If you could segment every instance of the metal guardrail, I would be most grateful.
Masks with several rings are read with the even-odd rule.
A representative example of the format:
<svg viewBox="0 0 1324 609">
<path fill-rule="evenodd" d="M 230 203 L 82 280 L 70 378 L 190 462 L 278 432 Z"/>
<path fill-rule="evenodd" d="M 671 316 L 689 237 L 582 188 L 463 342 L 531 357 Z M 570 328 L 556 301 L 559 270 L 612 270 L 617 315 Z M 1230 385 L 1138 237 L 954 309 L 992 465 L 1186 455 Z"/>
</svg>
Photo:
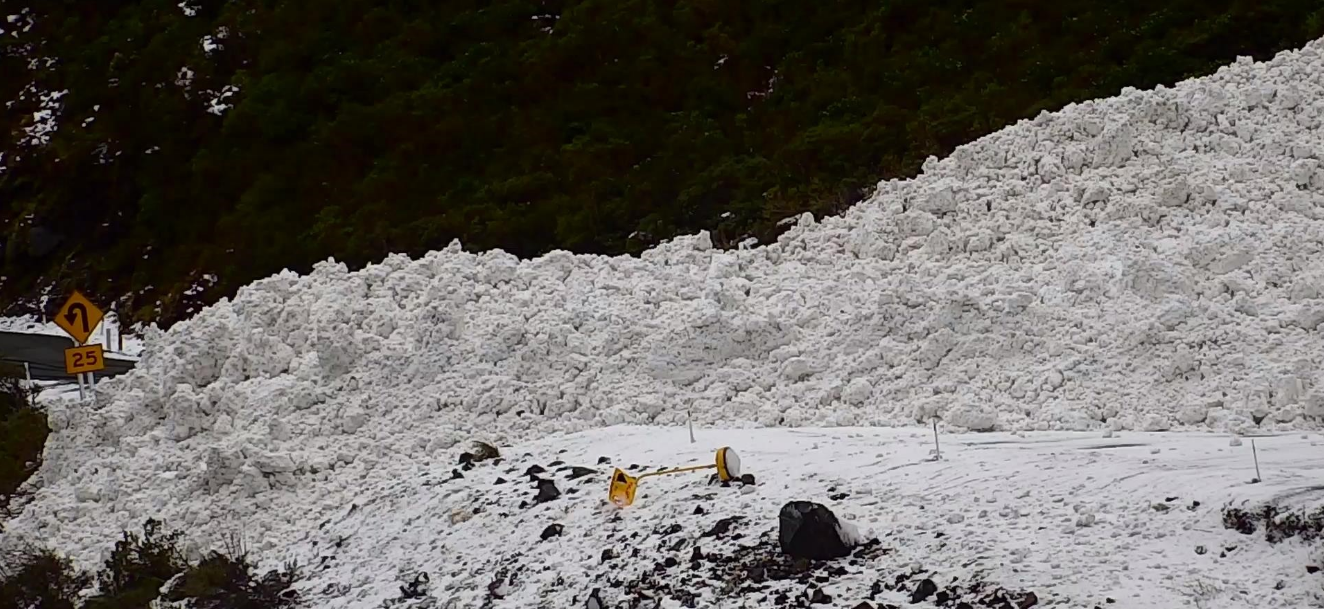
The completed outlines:
<svg viewBox="0 0 1324 609">
<path fill-rule="evenodd" d="M 21 366 L 26 364 L 33 380 L 64 382 L 76 382 L 76 377 L 65 372 L 64 350 L 76 345 L 69 337 L 54 335 L 11 332 L 0 332 L 0 362 Z M 135 360 L 111 357 L 112 353 L 107 353 L 105 370 L 95 373 L 99 379 L 120 375 L 129 372 L 136 364 Z"/>
</svg>

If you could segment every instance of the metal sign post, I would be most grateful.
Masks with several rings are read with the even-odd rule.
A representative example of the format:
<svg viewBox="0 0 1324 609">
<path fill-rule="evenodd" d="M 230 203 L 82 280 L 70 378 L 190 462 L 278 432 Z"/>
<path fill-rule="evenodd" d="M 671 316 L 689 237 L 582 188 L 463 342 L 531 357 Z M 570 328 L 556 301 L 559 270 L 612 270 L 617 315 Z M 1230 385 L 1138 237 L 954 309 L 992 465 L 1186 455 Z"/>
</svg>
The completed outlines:
<svg viewBox="0 0 1324 609">
<path fill-rule="evenodd" d="M 29 395 L 29 404 L 35 406 L 36 400 L 36 393 L 34 387 L 34 383 L 31 376 L 30 366 L 28 362 L 24 362 L 25 377 L 27 390 Z"/>
</svg>

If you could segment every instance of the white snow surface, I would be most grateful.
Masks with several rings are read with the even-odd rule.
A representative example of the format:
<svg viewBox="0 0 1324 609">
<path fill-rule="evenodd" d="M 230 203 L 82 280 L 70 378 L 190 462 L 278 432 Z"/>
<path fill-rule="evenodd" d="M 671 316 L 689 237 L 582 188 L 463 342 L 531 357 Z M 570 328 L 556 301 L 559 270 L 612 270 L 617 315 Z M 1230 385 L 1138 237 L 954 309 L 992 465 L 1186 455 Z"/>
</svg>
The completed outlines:
<svg viewBox="0 0 1324 609">
<path fill-rule="evenodd" d="M 840 216 L 817 222 L 805 215 L 774 244 L 731 251 L 715 250 L 707 234 L 683 237 L 633 258 L 551 254 L 524 262 L 503 252 L 465 253 L 458 244 L 415 260 L 397 255 L 355 273 L 330 260 L 303 277 L 288 271 L 255 283 L 167 332 L 149 335 L 136 371 L 104 383 L 97 408 L 58 403 L 33 503 L 11 526 L 91 564 L 123 528 L 151 515 L 182 522 L 201 537 L 218 539 L 228 515 L 240 515 L 275 555 L 293 535 L 313 534 L 308 522 L 370 492 L 364 484 L 431 467 L 459 442 L 477 437 L 502 444 L 620 424 L 680 425 L 690 411 L 698 424 L 728 427 L 927 425 L 936 416 L 945 430 L 1212 430 L 1238 433 L 1316 429 L 1324 409 L 1324 170 L 1320 166 L 1324 87 L 1324 42 L 1259 63 L 1241 59 L 1210 77 L 1072 106 L 1020 123 L 929 161 L 916 179 L 882 182 L 874 196 Z"/>
</svg>

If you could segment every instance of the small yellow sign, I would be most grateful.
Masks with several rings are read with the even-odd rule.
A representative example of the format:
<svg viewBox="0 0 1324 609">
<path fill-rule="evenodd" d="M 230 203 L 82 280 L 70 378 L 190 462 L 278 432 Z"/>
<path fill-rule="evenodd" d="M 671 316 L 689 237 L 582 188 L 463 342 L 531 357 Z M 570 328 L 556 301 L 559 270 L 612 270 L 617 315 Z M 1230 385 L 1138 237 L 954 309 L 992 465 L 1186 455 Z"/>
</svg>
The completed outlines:
<svg viewBox="0 0 1324 609">
<path fill-rule="evenodd" d="M 75 291 L 58 311 L 54 320 L 57 325 L 63 329 L 79 344 L 85 344 L 104 317 L 104 313 L 82 294 Z"/>
<path fill-rule="evenodd" d="M 65 350 L 66 371 L 70 374 L 80 374 L 99 371 L 105 369 L 104 352 L 101 344 L 90 345 L 70 348 Z"/>
<path fill-rule="evenodd" d="M 734 450 L 728 447 L 724 447 L 718 450 L 714 464 L 678 468 L 647 473 L 633 477 L 616 467 L 610 481 L 609 494 L 609 501 L 619 507 L 625 507 L 631 505 L 635 499 L 638 483 L 641 479 L 656 476 L 710 469 L 716 469 L 720 480 L 727 482 L 740 478 L 740 461 Z"/>
<path fill-rule="evenodd" d="M 609 492 L 610 501 L 619 507 L 623 507 L 633 504 L 637 489 L 638 479 L 627 474 L 618 468 L 614 472 L 611 481 Z"/>
</svg>

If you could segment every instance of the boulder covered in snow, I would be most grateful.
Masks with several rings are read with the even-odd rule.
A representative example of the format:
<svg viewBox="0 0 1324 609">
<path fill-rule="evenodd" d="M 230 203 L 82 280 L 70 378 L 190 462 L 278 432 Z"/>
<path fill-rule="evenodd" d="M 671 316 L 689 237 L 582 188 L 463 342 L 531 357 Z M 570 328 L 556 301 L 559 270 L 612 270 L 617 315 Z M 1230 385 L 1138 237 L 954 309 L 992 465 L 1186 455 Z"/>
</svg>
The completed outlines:
<svg viewBox="0 0 1324 609">
<path fill-rule="evenodd" d="M 793 557 L 820 560 L 840 558 L 850 555 L 852 545 L 857 544 L 858 536 L 853 527 L 843 529 L 843 525 L 832 511 L 823 505 L 806 501 L 793 501 L 784 505 L 780 512 L 779 544 L 782 552 Z"/>
</svg>

